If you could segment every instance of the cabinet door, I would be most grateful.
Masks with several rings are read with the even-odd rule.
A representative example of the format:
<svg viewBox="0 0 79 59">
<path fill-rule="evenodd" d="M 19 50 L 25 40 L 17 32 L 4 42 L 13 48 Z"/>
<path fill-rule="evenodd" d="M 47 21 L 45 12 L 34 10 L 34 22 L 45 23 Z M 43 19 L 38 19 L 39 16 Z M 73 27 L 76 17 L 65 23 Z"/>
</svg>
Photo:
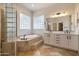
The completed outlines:
<svg viewBox="0 0 79 59">
<path fill-rule="evenodd" d="M 78 43 L 79 45 L 79 36 L 77 34 L 74 38 L 74 50 L 78 50 L 79 46 Z"/>
<path fill-rule="evenodd" d="M 54 35 L 55 34 L 51 33 L 50 38 L 50 45 L 54 45 L 53 46 L 55 45 L 55 40 Z"/>
<path fill-rule="evenodd" d="M 78 36 L 74 35 L 71 35 L 71 39 L 69 39 L 69 49 L 74 50 L 78 50 Z"/>
<path fill-rule="evenodd" d="M 78 42 L 79 36 L 77 35 L 75 36 L 74 37 L 74 50 L 78 50 L 79 46 L 79 44 L 78 46 L 79 40 Z"/>
<path fill-rule="evenodd" d="M 49 40 L 50 42 L 49 38 L 50 40 L 50 35 L 46 33 L 44 35 L 44 42 L 45 44 L 49 44 L 50 43 Z"/>
<path fill-rule="evenodd" d="M 61 39 L 60 41 L 61 43 L 60 42 L 60 47 L 68 49 L 68 36 L 66 35 L 61 35 Z"/>
</svg>

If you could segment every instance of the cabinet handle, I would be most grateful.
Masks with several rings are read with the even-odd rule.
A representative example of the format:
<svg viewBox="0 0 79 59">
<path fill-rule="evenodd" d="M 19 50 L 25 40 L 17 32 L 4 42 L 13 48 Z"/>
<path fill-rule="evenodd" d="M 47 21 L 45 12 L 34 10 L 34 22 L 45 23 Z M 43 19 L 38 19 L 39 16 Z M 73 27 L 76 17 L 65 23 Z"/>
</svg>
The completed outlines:
<svg viewBox="0 0 79 59">
<path fill-rule="evenodd" d="M 57 35 L 55 36 L 59 36 L 61 35 Z"/>
<path fill-rule="evenodd" d="M 67 38 L 68 40 L 68 35 Z"/>
<path fill-rule="evenodd" d="M 56 42 L 56 44 L 59 44 L 59 42 Z"/>
<path fill-rule="evenodd" d="M 71 40 L 71 36 L 67 36 L 67 39 Z"/>
<path fill-rule="evenodd" d="M 58 41 L 60 40 L 55 40 Z"/>
<path fill-rule="evenodd" d="M 71 36 L 69 36 L 70 41 L 71 40 Z"/>
<path fill-rule="evenodd" d="M 56 37 L 56 39 L 60 39 L 60 37 Z"/>
</svg>

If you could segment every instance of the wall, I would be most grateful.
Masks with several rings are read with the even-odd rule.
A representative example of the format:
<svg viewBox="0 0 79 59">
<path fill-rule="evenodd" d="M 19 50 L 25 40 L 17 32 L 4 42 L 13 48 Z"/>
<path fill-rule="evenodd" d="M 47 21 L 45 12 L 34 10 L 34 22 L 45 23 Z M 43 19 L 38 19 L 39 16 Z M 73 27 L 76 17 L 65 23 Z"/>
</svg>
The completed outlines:
<svg viewBox="0 0 79 59">
<path fill-rule="evenodd" d="M 63 3 L 61 4 L 57 3 L 59 4 L 54 4 L 53 6 L 39 10 L 34 13 L 34 16 L 43 15 L 46 17 L 44 18 L 49 18 L 50 16 L 56 14 L 54 13 L 60 12 L 67 13 L 67 14 L 72 16 L 71 19 L 72 24 L 71 27 L 72 31 L 75 32 L 76 30 L 75 26 L 76 26 L 75 13 L 75 4 L 71 4 L 65 3 L 67 4 Z"/>
<path fill-rule="evenodd" d="M 20 13 L 22 13 L 26 15 L 31 17 L 32 16 L 31 11 L 30 11 L 26 8 L 24 6 L 20 5 L 20 3 L 15 4 L 14 2 L 14 7 L 16 11 L 17 9 L 17 36 L 20 36 Z M 3 9 L 4 9 L 4 4 L 2 3 L 0 3 L 0 8 Z M 24 30 L 24 31 L 29 32 L 31 31 Z"/>
<path fill-rule="evenodd" d="M 76 4 L 75 11 L 75 18 L 76 22 L 75 23 L 76 31 L 75 32 L 79 34 L 79 4 Z M 78 19 L 78 23 L 77 21 Z"/>
<path fill-rule="evenodd" d="M 76 16 L 75 14 L 76 22 L 76 33 L 78 33 L 79 35 L 79 4 L 76 4 L 75 12 Z M 79 52 L 79 43 L 78 44 L 78 54 Z M 78 23 L 77 21 L 78 19 Z M 77 41 L 79 42 L 79 40 Z"/>
<path fill-rule="evenodd" d="M 1 52 L 1 9 L 0 11 L 0 54 Z"/>
<path fill-rule="evenodd" d="M 16 4 L 15 9 L 16 7 L 17 13 L 17 36 L 20 36 L 20 31 L 22 33 L 23 32 L 30 33 L 32 31 L 30 30 L 25 30 L 27 29 L 23 30 L 20 30 L 20 13 L 22 13 L 28 16 L 32 17 L 32 15 L 31 11 L 30 11 L 23 6 L 19 4 Z"/>
<path fill-rule="evenodd" d="M 17 36 L 19 36 L 20 35 L 20 30 L 19 30 L 20 25 L 19 24 L 20 24 L 20 13 L 23 13 L 26 14 L 27 16 L 33 17 L 34 16 L 35 17 L 35 16 L 44 15 L 45 16 L 45 18 L 49 18 L 50 17 L 50 15 L 54 15 L 56 12 L 65 12 L 68 13 L 69 15 L 72 15 L 71 21 L 72 21 L 72 26 L 71 26 L 72 31 L 74 31 L 74 32 L 78 32 L 76 31 L 77 30 L 77 27 L 76 26 L 78 25 L 76 24 L 76 17 L 77 17 L 76 14 L 77 13 L 76 10 L 79 10 L 79 4 L 77 4 L 75 9 L 75 4 L 68 4 L 68 3 L 66 4 L 64 3 L 64 4 L 60 4 L 58 3 L 58 4 L 54 4 L 54 5 L 47 8 L 44 8 L 33 13 L 32 15 L 32 12 L 30 11 L 26 8 L 25 7 L 20 5 L 20 4 L 15 4 L 15 7 L 17 11 L 17 14 L 18 16 L 17 16 Z M 0 4 L 0 8 L 2 8 L 3 9 L 4 6 L 3 6 L 3 4 Z M 38 30 L 37 31 L 35 30 L 34 32 L 36 33 L 37 32 L 38 32 Z M 43 32 L 41 30 L 39 31 L 40 33 Z M 33 21 L 31 23 L 31 26 L 32 26 L 32 23 Z M 31 30 L 32 33 L 33 29 Z M 29 33 L 30 31 L 28 31 Z M 33 18 L 32 19 L 33 20 Z M 35 31 L 36 31 L 36 32 Z"/>
</svg>

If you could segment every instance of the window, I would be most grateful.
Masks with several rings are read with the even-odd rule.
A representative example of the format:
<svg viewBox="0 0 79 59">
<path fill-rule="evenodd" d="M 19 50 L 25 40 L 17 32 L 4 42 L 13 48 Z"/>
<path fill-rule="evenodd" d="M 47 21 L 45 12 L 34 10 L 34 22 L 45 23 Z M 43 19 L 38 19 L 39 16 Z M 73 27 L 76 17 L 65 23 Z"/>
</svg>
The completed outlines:
<svg viewBox="0 0 79 59">
<path fill-rule="evenodd" d="M 30 29 L 31 27 L 30 26 L 31 22 L 30 17 L 23 14 L 20 14 L 20 29 Z"/>
<path fill-rule="evenodd" d="M 25 35 L 29 34 L 31 27 L 31 21 L 30 16 L 25 15 L 21 13 L 20 16 L 20 35 Z"/>
<path fill-rule="evenodd" d="M 39 16 L 35 17 L 34 22 L 34 27 L 33 25 L 34 28 L 32 29 L 44 29 L 44 16 L 42 15 L 43 16 Z"/>
<path fill-rule="evenodd" d="M 6 41 L 10 42 L 14 41 L 17 35 L 16 30 L 16 22 L 17 18 L 16 20 L 17 16 L 16 18 L 17 13 L 14 7 L 14 4 L 4 4 L 4 8 L 5 6 L 4 11 L 2 15 L 2 18 L 4 18 L 4 20 L 2 20 L 2 24 L 3 24 L 1 28 L 2 28 L 2 32 L 1 30 L 2 34 L 4 34 L 2 37 L 3 40 Z"/>
</svg>

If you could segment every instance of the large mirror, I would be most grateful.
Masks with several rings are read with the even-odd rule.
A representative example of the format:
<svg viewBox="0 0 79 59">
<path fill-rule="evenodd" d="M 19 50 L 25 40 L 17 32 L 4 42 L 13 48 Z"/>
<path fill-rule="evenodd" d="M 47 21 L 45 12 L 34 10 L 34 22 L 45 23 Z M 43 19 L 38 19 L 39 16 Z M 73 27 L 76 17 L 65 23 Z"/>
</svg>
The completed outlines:
<svg viewBox="0 0 79 59">
<path fill-rule="evenodd" d="M 68 16 L 64 16 L 53 18 L 48 18 L 46 19 L 47 23 L 48 28 L 47 26 L 49 32 L 50 30 L 53 31 L 70 31 L 71 29 L 70 30 L 71 26 L 71 19 L 70 15 L 66 15 Z"/>
</svg>

